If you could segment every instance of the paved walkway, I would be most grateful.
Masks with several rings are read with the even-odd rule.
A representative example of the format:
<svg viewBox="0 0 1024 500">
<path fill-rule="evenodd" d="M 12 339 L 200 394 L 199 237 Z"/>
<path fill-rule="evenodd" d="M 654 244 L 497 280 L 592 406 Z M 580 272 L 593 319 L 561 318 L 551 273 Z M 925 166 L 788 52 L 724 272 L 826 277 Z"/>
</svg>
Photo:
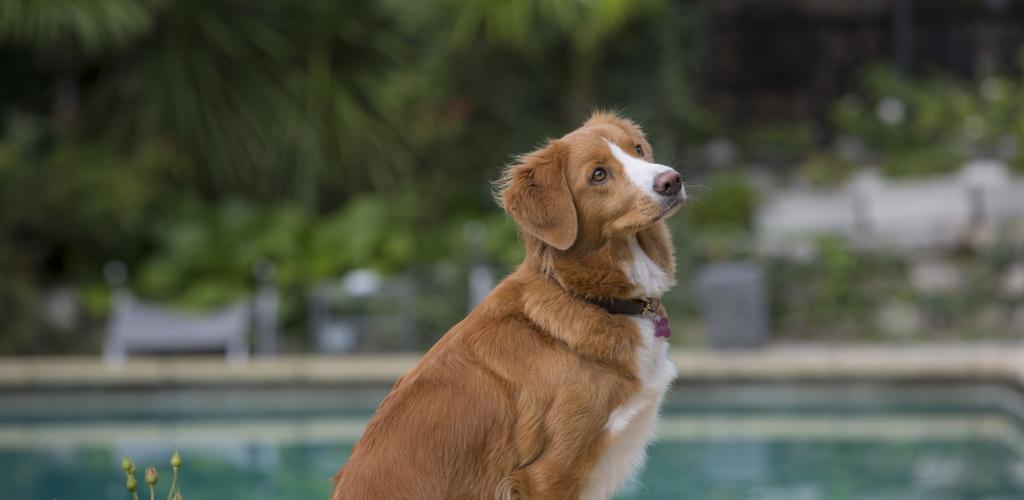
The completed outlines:
<svg viewBox="0 0 1024 500">
<path fill-rule="evenodd" d="M 811 345 L 777 345 L 763 349 L 746 351 L 674 350 L 670 355 L 679 367 L 680 381 L 782 380 L 803 381 L 846 379 L 881 380 L 990 380 L 1007 381 L 1024 388 L 1024 343 L 993 344 L 982 343 L 893 346 Z M 121 387 L 177 385 L 293 385 L 316 384 L 359 385 L 389 385 L 420 358 L 419 354 L 366 354 L 357 356 L 288 356 L 231 363 L 221 358 L 133 358 L 119 366 L 106 365 L 97 357 L 40 357 L 0 358 L 0 389 L 24 389 L 36 387 Z"/>
</svg>

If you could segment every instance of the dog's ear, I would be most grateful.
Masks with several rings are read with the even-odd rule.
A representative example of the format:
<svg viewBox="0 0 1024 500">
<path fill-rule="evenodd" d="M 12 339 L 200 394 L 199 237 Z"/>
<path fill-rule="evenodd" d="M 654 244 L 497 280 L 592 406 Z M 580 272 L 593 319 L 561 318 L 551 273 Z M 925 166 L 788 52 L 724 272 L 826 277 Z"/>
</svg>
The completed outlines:
<svg viewBox="0 0 1024 500">
<path fill-rule="evenodd" d="M 567 151 L 565 145 L 557 141 L 551 141 L 543 148 L 519 158 L 517 163 L 508 167 L 499 184 L 498 198 L 503 207 L 516 221 L 524 231 L 536 237 L 545 243 L 560 250 L 566 250 L 575 243 L 578 229 L 576 211 L 566 177 Z"/>
</svg>

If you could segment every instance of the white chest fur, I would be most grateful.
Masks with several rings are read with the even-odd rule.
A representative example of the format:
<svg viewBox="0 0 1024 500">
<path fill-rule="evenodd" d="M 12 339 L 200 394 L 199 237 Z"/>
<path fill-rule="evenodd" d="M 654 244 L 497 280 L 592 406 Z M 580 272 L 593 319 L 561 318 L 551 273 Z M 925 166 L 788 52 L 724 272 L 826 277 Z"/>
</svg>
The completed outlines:
<svg viewBox="0 0 1024 500">
<path fill-rule="evenodd" d="M 677 374 L 676 367 L 667 357 L 668 344 L 664 339 L 655 337 L 653 322 L 645 317 L 634 318 L 643 341 L 637 349 L 637 375 L 641 383 L 639 391 L 611 413 L 605 428 L 610 442 L 585 484 L 580 500 L 603 500 L 611 497 L 624 481 L 628 479 L 642 468 L 646 457 L 646 446 L 653 438 L 658 411 L 665 392 Z"/>
<path fill-rule="evenodd" d="M 675 284 L 674 278 L 652 260 L 641 248 L 636 237 L 630 237 L 628 241 L 632 258 L 626 269 L 627 274 L 636 287 L 636 292 L 639 296 L 659 298 Z"/>
<path fill-rule="evenodd" d="M 646 457 L 646 446 L 653 437 L 658 413 L 664 394 L 677 374 L 676 367 L 667 357 L 668 342 L 664 339 L 655 337 L 653 321 L 647 317 L 634 317 L 640 339 L 635 355 L 636 365 L 636 375 L 641 384 L 639 390 L 624 403 L 611 413 L 605 427 L 610 443 L 599 460 L 584 486 L 580 500 L 603 500 L 611 497 L 623 482 L 641 469 Z M 627 273 L 636 285 L 638 294 L 649 297 L 659 297 L 673 285 L 673 279 L 643 252 L 635 238 L 630 239 L 633 261 L 627 266 Z"/>
</svg>

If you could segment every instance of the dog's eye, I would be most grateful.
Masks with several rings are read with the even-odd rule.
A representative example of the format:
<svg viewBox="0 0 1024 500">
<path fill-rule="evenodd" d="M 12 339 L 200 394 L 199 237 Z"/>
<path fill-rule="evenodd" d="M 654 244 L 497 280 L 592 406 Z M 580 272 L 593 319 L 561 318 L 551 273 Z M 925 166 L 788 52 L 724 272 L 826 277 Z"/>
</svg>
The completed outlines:
<svg viewBox="0 0 1024 500">
<path fill-rule="evenodd" d="M 591 179 L 593 182 L 598 183 L 602 182 L 606 180 L 608 175 L 605 169 L 599 167 L 592 172 Z"/>
<path fill-rule="evenodd" d="M 644 154 L 643 149 L 641 145 L 637 144 L 635 147 L 635 150 L 638 155 L 643 156 Z"/>
</svg>

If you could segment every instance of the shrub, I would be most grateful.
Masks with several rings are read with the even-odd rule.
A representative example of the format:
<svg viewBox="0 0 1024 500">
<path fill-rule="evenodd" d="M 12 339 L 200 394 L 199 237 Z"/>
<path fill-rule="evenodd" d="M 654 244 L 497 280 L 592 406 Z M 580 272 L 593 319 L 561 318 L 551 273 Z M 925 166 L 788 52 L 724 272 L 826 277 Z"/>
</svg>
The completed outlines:
<svg viewBox="0 0 1024 500">
<path fill-rule="evenodd" d="M 699 229 L 715 232 L 726 232 L 749 231 L 752 227 L 752 216 L 758 202 L 757 192 L 746 176 L 740 173 L 733 172 L 720 175 L 711 179 L 706 189 L 699 187 L 691 188 L 692 203 L 684 209 L 685 217 Z"/>
</svg>

